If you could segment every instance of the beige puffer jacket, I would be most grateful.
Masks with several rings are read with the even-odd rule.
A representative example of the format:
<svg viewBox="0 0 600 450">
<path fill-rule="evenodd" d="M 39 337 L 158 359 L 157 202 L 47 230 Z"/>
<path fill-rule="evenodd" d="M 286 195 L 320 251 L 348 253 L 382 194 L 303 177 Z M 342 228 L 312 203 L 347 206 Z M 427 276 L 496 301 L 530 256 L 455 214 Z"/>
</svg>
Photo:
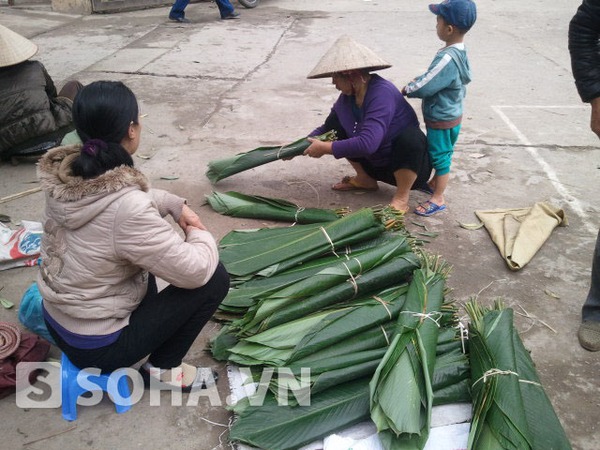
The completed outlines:
<svg viewBox="0 0 600 450">
<path fill-rule="evenodd" d="M 80 145 L 73 145 L 50 150 L 38 163 L 38 175 L 42 188 L 46 195 L 46 205 L 41 253 L 42 260 L 38 282 L 47 312 L 60 324 L 71 332 L 86 335 L 105 335 L 121 329 L 128 324 L 129 316 L 146 294 L 148 272 L 178 287 L 193 288 L 202 286 L 211 278 L 218 264 L 218 252 L 215 240 L 209 232 L 197 229 L 190 232 L 184 240 L 164 218 L 169 213 L 177 222 L 185 200 L 161 190 L 151 190 L 145 176 L 133 167 L 121 166 L 93 179 L 85 180 L 71 175 L 70 164 L 79 153 Z"/>
</svg>

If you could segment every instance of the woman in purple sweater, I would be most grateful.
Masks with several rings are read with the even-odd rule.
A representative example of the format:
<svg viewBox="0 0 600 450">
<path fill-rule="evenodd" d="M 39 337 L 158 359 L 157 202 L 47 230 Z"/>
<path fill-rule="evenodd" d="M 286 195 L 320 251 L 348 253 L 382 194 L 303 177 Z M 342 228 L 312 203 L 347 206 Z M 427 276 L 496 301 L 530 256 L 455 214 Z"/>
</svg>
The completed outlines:
<svg viewBox="0 0 600 450">
<path fill-rule="evenodd" d="M 334 190 L 344 191 L 361 190 L 373 191 L 378 189 L 378 180 L 397 187 L 390 205 L 405 213 L 409 206 L 409 194 L 411 189 L 427 189 L 427 182 L 431 174 L 431 165 L 428 154 L 426 137 L 419 127 L 419 122 L 414 110 L 401 93 L 392 83 L 369 72 L 392 67 L 367 48 L 357 43 L 347 36 L 342 36 L 334 44 L 309 75 L 309 79 L 331 77 L 333 83 L 341 93 L 324 124 L 309 135 L 316 136 L 332 129 L 336 130 L 338 139 L 332 143 L 313 139 L 304 154 L 316 158 L 330 153 L 337 159 L 346 158 L 355 170 L 357 175 L 344 177 L 342 181 L 332 186 Z"/>
</svg>

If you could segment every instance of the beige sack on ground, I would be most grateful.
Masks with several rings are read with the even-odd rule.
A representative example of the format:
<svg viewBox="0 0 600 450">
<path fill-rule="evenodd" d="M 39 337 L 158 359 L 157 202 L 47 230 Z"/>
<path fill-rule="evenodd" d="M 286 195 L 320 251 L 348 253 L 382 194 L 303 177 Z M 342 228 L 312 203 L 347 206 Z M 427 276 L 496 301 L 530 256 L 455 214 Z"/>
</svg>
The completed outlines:
<svg viewBox="0 0 600 450">
<path fill-rule="evenodd" d="M 568 222 L 563 210 L 546 203 L 540 202 L 531 207 L 510 209 L 499 209 L 474 212 L 482 222 L 511 270 L 518 270 L 524 267 L 529 262 L 550 236 L 556 226 L 567 226 Z"/>
</svg>

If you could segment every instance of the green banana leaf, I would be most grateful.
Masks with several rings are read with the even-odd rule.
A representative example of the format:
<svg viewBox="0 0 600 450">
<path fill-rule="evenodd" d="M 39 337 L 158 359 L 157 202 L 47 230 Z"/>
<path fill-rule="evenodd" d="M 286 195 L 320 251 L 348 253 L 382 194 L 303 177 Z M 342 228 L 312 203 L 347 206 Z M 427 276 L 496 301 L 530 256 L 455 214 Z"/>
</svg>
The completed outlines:
<svg viewBox="0 0 600 450">
<path fill-rule="evenodd" d="M 265 297 L 276 291 L 312 276 L 325 268 L 337 263 L 343 258 L 347 259 L 358 257 L 365 252 L 377 247 L 384 246 L 391 242 L 403 237 L 395 233 L 388 233 L 379 234 L 378 237 L 349 246 L 338 252 L 338 256 L 332 255 L 321 257 L 293 267 L 283 272 L 267 277 L 255 277 L 231 289 L 219 308 L 243 313 L 251 306 L 256 304 L 258 298 Z"/>
<path fill-rule="evenodd" d="M 217 360 L 222 361 L 226 361 L 230 354 L 229 349 L 236 345 L 238 343 L 238 339 L 235 334 L 228 325 L 224 325 L 221 329 L 215 336 L 210 339 L 209 344 L 212 356 Z"/>
<path fill-rule="evenodd" d="M 295 449 L 367 419 L 369 414 L 369 401 L 368 378 L 337 385 L 312 397 L 310 406 L 280 406 L 272 395 L 269 395 L 263 405 L 258 407 L 248 406 L 242 411 L 230 430 L 229 437 L 231 441 L 245 443 L 261 449 L 278 450 Z"/>
<path fill-rule="evenodd" d="M 378 247 L 370 249 L 351 258 L 338 259 L 335 263 L 328 266 L 311 276 L 274 292 L 260 300 L 259 304 L 254 308 L 250 309 L 244 320 L 240 321 L 239 326 L 243 331 L 251 329 L 275 312 L 289 305 L 300 302 L 311 296 L 343 283 L 351 281 L 372 269 L 395 257 L 407 253 L 411 249 L 405 237 L 397 236 L 396 238 Z"/>
<path fill-rule="evenodd" d="M 218 213 L 224 215 L 241 218 L 248 218 L 268 220 L 285 221 L 303 224 L 312 223 L 330 222 L 338 219 L 342 215 L 330 209 L 308 208 L 304 208 L 283 199 L 271 198 L 243 194 L 238 192 L 231 191 L 224 193 L 214 192 L 206 197 L 210 206 Z"/>
<path fill-rule="evenodd" d="M 306 385 L 296 389 L 292 393 L 288 391 L 288 397 L 287 402 L 290 404 L 296 404 L 310 401 L 313 395 L 315 395 L 339 384 L 371 376 L 376 369 L 386 349 L 382 349 L 377 351 L 371 351 L 373 354 L 371 358 L 363 361 L 358 360 L 364 358 L 368 355 L 353 355 L 354 361 L 344 361 L 348 364 L 344 367 L 333 368 L 325 371 L 319 374 L 313 374 L 312 367 L 304 370 L 310 369 L 310 382 Z M 298 385 L 300 376 L 292 373 L 280 372 L 277 378 L 272 379 L 269 388 L 275 395 L 278 395 L 282 386 L 289 386 L 290 381 L 294 386 Z"/>
<path fill-rule="evenodd" d="M 512 309 L 503 307 L 499 302 L 491 309 L 483 308 L 475 302 L 471 302 L 466 305 L 471 321 L 469 328 L 469 350 L 471 366 L 473 398 L 473 417 L 468 449 L 538 449 L 572 449 L 562 427 L 541 385 L 532 361 L 514 327 Z"/>
<path fill-rule="evenodd" d="M 323 359 L 299 365 L 294 363 L 287 364 L 287 367 L 296 378 L 296 384 L 300 383 L 303 370 L 310 369 L 310 385 L 294 392 L 294 396 L 290 396 L 289 401 L 293 402 L 302 392 L 304 396 L 318 393 L 338 383 L 373 375 L 389 346 L 385 344 L 379 348 L 345 353 L 338 353 L 327 360 Z M 439 354 L 436 358 L 435 370 L 432 379 L 432 387 L 434 398 L 434 405 L 438 405 L 471 401 L 470 388 L 470 372 L 467 358 L 458 348 L 446 354 Z M 273 379 L 269 387 L 274 393 L 278 392 L 279 386 L 278 379 Z"/>
<path fill-rule="evenodd" d="M 389 441 L 394 443 L 391 448 L 411 448 L 420 449 L 425 446 L 429 433 L 433 396 L 432 381 L 436 356 L 436 348 L 439 331 L 437 319 L 440 315 L 444 294 L 444 278 L 438 269 L 432 270 L 428 264 L 414 272 L 403 310 L 399 317 L 394 339 L 371 381 L 371 417 L 380 433 L 393 434 Z M 389 435 L 383 442 L 388 443 Z M 403 386 L 400 391 L 397 386 Z"/>
<path fill-rule="evenodd" d="M 380 325 L 376 325 L 359 334 L 355 334 L 347 338 L 313 353 L 289 363 L 288 367 L 293 370 L 318 364 L 328 364 L 332 359 L 343 355 L 381 348 L 389 346 L 395 327 L 395 320 Z"/>
<path fill-rule="evenodd" d="M 306 262 L 317 258 L 327 253 L 333 253 L 331 248 L 327 248 L 325 253 L 320 247 L 315 249 L 298 254 L 280 262 L 275 263 L 258 272 L 256 276 L 269 277 L 281 273 Z M 341 238 L 335 242 L 335 255 L 342 257 L 347 247 L 359 243 L 377 238 L 384 232 L 385 228 L 380 224 L 376 224 L 366 229 L 362 230 L 355 234 L 346 236 Z"/>
<path fill-rule="evenodd" d="M 221 240 L 220 258 L 229 273 L 238 276 L 242 276 L 254 274 L 265 268 L 301 254 L 318 251 L 315 257 L 335 250 L 336 243 L 345 238 L 354 239 L 359 232 L 373 227 L 384 227 L 379 223 L 370 209 L 365 208 L 335 221 L 320 225 L 316 228 L 312 225 L 299 225 L 282 229 L 269 229 L 270 233 L 264 232 L 261 239 L 240 243 L 232 245 L 230 240 L 224 238 L 226 245 Z M 264 238 L 269 235 L 268 239 Z"/>
<path fill-rule="evenodd" d="M 350 282 L 339 284 L 294 304 L 288 305 L 284 308 L 276 311 L 256 325 L 259 332 L 318 311 L 324 308 L 350 300 L 360 295 L 367 296 L 393 285 L 404 282 L 420 263 L 418 257 L 411 252 L 396 257 L 381 265 L 376 267 Z"/>
<path fill-rule="evenodd" d="M 360 334 L 397 318 L 402 308 L 406 298 L 407 284 L 399 287 L 389 288 L 377 294 L 377 300 L 369 301 L 361 307 L 348 311 L 344 315 L 339 314 L 331 317 L 315 326 L 310 332 L 305 334 L 294 350 L 287 363 L 291 364 L 332 345 L 350 339 L 354 336 Z M 380 337 L 387 338 L 381 332 Z"/>
<path fill-rule="evenodd" d="M 239 365 L 254 365 L 283 366 L 291 353 L 297 344 L 301 339 L 303 334 L 332 313 L 328 311 L 316 313 L 299 319 L 281 326 L 241 340 L 234 346 L 230 350 L 229 360 Z"/>
<path fill-rule="evenodd" d="M 303 138 L 283 146 L 275 146 L 259 147 L 247 152 L 238 154 L 232 157 L 223 159 L 210 161 L 208 164 L 207 177 L 213 184 L 225 178 L 243 171 L 277 160 L 301 155 L 309 147 L 310 143 L 307 138 Z M 335 140 L 335 131 L 330 131 L 313 138 L 325 141 L 330 141 Z"/>
<path fill-rule="evenodd" d="M 229 360 L 237 364 L 279 366 L 283 366 L 290 362 L 290 357 L 310 341 L 314 341 L 310 348 L 316 351 L 357 332 L 347 326 L 356 322 L 356 317 L 361 317 L 371 321 L 370 324 L 365 324 L 363 330 L 371 326 L 385 323 L 398 315 L 402 306 L 404 299 L 402 295 L 404 289 L 399 289 L 389 290 L 389 294 L 385 296 L 385 300 L 361 299 L 337 309 L 321 311 L 280 325 L 254 335 L 242 339 L 230 349 Z M 319 331 L 324 339 L 313 338 Z M 336 329 L 343 335 L 335 336 Z M 364 312 L 371 313 L 370 317 Z M 303 339 L 308 335 L 309 339 Z"/>
<path fill-rule="evenodd" d="M 434 371 L 432 379 L 432 389 L 434 393 L 433 406 L 454 403 L 469 403 L 472 399 L 470 386 L 470 366 L 467 356 L 461 350 L 461 346 L 460 341 L 456 341 L 457 346 L 456 349 L 444 353 L 440 353 L 438 339 L 438 345 Z"/>
</svg>

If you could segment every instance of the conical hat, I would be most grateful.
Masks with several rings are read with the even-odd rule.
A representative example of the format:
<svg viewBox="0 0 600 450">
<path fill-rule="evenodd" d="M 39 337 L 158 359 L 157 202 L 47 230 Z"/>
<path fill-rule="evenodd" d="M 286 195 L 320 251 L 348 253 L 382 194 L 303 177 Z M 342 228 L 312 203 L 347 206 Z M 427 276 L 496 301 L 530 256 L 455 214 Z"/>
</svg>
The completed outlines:
<svg viewBox="0 0 600 450">
<path fill-rule="evenodd" d="M 38 51 L 38 46 L 26 38 L 1 25 L 0 26 L 0 67 L 9 66 L 20 63 L 29 59 Z"/>
<path fill-rule="evenodd" d="M 325 78 L 331 76 L 335 73 L 344 71 L 365 69 L 370 71 L 379 70 L 391 67 L 389 63 L 378 56 L 369 48 L 358 43 L 348 36 L 344 35 L 339 38 L 317 64 L 307 77 L 308 79 Z"/>
</svg>

